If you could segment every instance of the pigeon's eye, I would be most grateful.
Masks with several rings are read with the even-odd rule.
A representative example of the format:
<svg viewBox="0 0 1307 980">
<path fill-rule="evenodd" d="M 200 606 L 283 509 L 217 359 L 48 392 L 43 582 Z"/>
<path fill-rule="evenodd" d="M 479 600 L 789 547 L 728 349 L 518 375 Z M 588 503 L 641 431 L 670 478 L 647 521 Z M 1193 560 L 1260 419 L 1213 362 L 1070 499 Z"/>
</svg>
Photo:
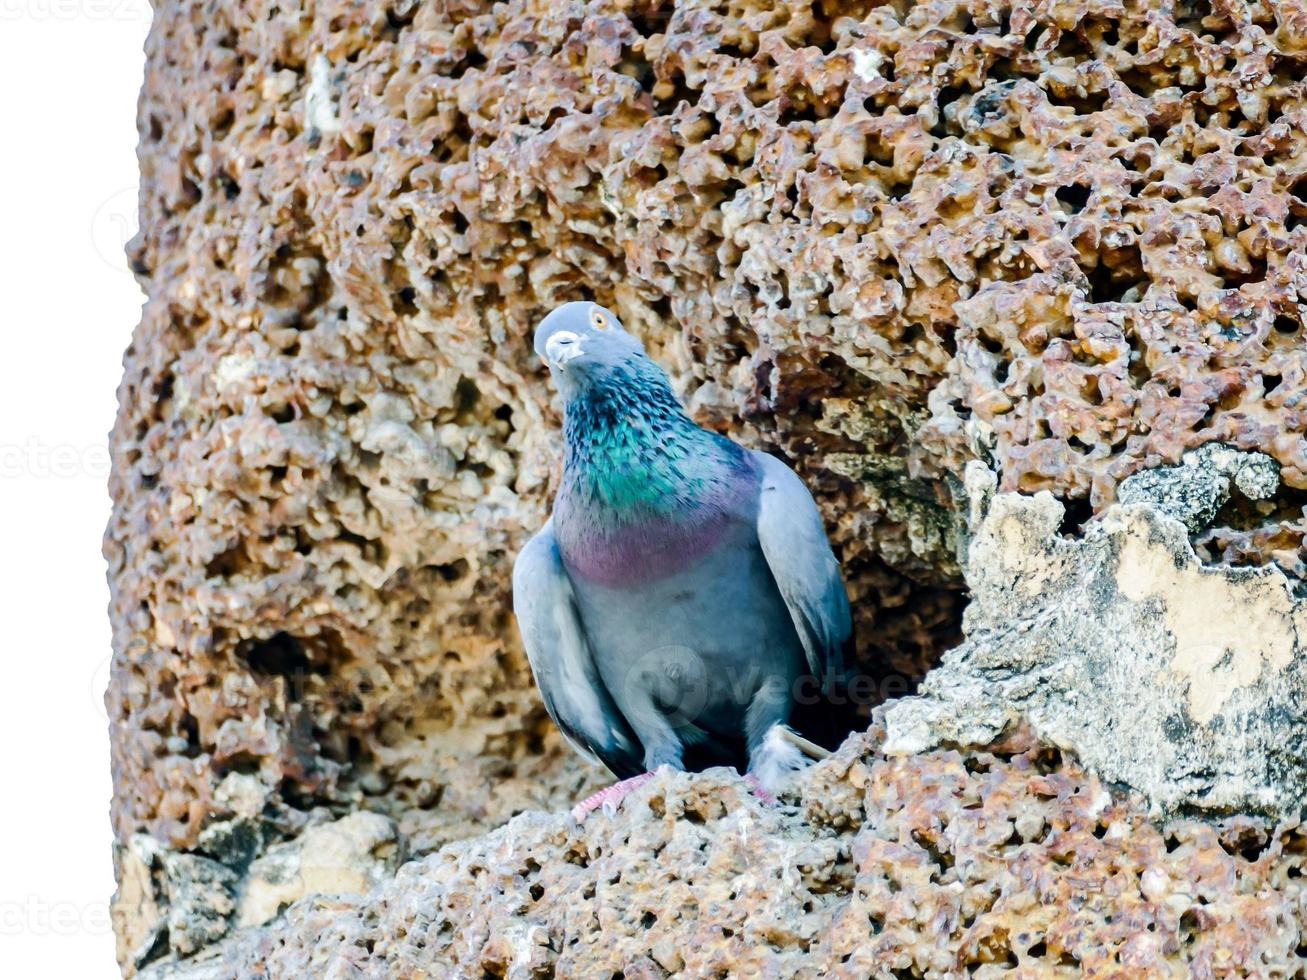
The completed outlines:
<svg viewBox="0 0 1307 980">
<path fill-rule="evenodd" d="M 605 330 L 609 328 L 609 323 L 607 317 L 602 311 L 595 309 L 591 311 L 590 316 L 592 324 L 597 330 Z"/>
</svg>

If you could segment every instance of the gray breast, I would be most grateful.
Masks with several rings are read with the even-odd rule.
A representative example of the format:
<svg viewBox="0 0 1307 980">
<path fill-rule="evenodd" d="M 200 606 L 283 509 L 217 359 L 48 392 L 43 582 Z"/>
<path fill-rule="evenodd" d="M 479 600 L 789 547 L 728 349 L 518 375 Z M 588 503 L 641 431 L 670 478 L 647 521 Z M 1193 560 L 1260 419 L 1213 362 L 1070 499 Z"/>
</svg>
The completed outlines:
<svg viewBox="0 0 1307 980">
<path fill-rule="evenodd" d="M 676 575 L 632 585 L 607 585 L 578 578 L 574 583 L 581 616 L 598 668 L 615 701 L 632 722 L 652 702 L 675 725 L 687 723 L 737 736 L 744 712 L 761 685 L 783 683 L 788 688 L 799 675 L 805 658 L 790 615 L 777 589 L 751 525 L 740 522 L 718 546 Z"/>
</svg>

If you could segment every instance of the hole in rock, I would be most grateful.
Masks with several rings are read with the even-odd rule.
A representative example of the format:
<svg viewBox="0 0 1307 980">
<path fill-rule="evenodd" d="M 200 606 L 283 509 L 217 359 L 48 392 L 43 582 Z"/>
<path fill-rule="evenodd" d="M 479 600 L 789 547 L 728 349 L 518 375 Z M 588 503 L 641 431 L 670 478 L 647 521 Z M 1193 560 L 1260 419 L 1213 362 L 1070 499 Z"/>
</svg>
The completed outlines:
<svg viewBox="0 0 1307 980">
<path fill-rule="evenodd" d="M 287 676 L 307 671 L 310 665 L 308 657 L 298 639 L 283 632 L 279 632 L 266 640 L 253 642 L 238 653 L 254 672 L 271 675 Z"/>
<path fill-rule="evenodd" d="M 405 286 L 396 293 L 395 309 L 397 313 L 408 316 L 415 315 L 418 311 L 416 300 L 416 290 L 411 286 Z"/>
<path fill-rule="evenodd" d="M 1091 192 L 1089 188 L 1078 184 L 1073 184 L 1058 189 L 1055 195 L 1057 200 L 1067 206 L 1071 214 L 1076 214 L 1083 210 L 1089 199 Z"/>
<path fill-rule="evenodd" d="M 1116 250 L 1110 250 L 1101 255 L 1096 266 L 1084 272 L 1089 283 L 1089 301 L 1095 303 L 1119 303 L 1136 301 L 1147 288 L 1150 282 L 1143 269 L 1141 252 L 1137 246 L 1132 245 Z"/>
<path fill-rule="evenodd" d="M 878 558 L 859 557 L 844 560 L 845 581 L 852 601 L 856 644 L 845 656 L 849 677 L 833 691 L 834 711 L 826 707 L 798 708 L 794 717 L 795 726 L 805 728 L 814 741 L 838 743 L 848 730 L 865 728 L 874 706 L 913 694 L 926 673 L 938 664 L 944 653 L 962 641 L 961 624 L 967 597 L 960 581 L 921 581 L 890 567 Z"/>
<path fill-rule="evenodd" d="M 324 630 L 315 636 L 300 637 L 279 631 L 266 639 L 245 641 L 237 646 L 236 656 L 248 666 L 252 673 L 265 676 L 274 676 L 294 679 L 314 675 L 327 675 L 349 657 L 340 634 L 332 630 Z M 296 697 L 304 692 L 292 687 L 291 696 Z"/>
</svg>

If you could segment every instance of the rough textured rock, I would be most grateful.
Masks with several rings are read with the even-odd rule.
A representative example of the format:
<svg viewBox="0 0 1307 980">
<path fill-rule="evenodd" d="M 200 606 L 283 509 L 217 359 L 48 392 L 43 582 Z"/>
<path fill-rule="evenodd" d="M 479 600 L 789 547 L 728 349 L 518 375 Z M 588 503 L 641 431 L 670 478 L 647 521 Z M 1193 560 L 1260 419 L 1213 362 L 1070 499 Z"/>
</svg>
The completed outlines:
<svg viewBox="0 0 1307 980">
<path fill-rule="evenodd" d="M 116 869 L 119 885 L 112 911 L 118 943 L 118 959 L 126 966 L 133 966 L 169 954 L 186 957 L 221 939 L 229 930 L 229 919 L 236 908 L 235 897 L 240 874 L 226 863 L 202 855 L 170 852 L 145 834 L 138 834 L 117 851 Z"/>
<path fill-rule="evenodd" d="M 217 850 L 236 867 L 319 822 L 362 810 L 388 817 L 415 854 L 577 796 L 597 775 L 575 765 L 540 708 L 507 618 L 508 569 L 519 542 L 541 521 L 556 473 L 556 412 L 527 342 L 532 321 L 559 301 L 593 295 L 645 337 L 700 421 L 794 460 L 817 495 L 850 579 L 867 673 L 916 678 L 956 636 L 962 608 L 949 489 L 968 459 L 967 423 L 991 431 L 1000 490 L 1051 491 L 1075 526 L 1112 503 L 1119 481 L 1213 440 L 1272 458 L 1282 483 L 1267 499 L 1234 498 L 1194 540 L 1203 559 L 1279 567 L 1307 582 L 1307 346 L 1301 305 L 1307 285 L 1307 7 L 1299 0 L 1126 5 L 1112 0 L 893 3 L 589 2 L 163 0 L 156 8 L 140 110 L 141 228 L 130 258 L 149 299 L 124 365 L 107 540 L 115 650 L 109 695 L 121 881 L 167 876 L 165 857 Z M 119 934 L 166 949 L 164 885 L 120 909 Z M 163 851 L 128 860 L 140 834 Z"/>
<path fill-rule="evenodd" d="M 1179 464 L 1138 472 L 1122 482 L 1118 489 L 1117 499 L 1122 504 L 1147 503 L 1183 524 L 1190 532 L 1197 533 L 1207 529 L 1223 505 L 1229 501 L 1235 488 L 1249 501 L 1262 501 L 1273 497 L 1279 486 L 1278 468 L 1272 459 L 1263 453 L 1244 453 L 1219 443 L 1209 443 L 1198 449 L 1186 453 Z"/>
<path fill-rule="evenodd" d="M 401 862 L 403 854 L 393 822 L 377 814 L 360 811 L 331 823 L 310 828 L 294 841 L 275 845 L 251 864 L 240 897 L 235 924 L 241 926 L 257 925 L 272 919 L 285 907 L 306 895 L 320 893 L 360 893 L 391 877 Z"/>
<path fill-rule="evenodd" d="M 1145 503 L 1111 505 L 1077 541 L 1060 535 L 1065 509 L 1050 495 L 994 494 L 995 476 L 980 461 L 967 468 L 970 516 L 964 571 L 973 597 L 965 613 L 966 642 L 948 653 L 924 681 L 919 695 L 887 706 L 888 752 L 915 753 L 940 744 L 985 744 L 1024 718 L 1041 738 L 1070 752 L 1100 777 L 1138 790 L 1155 812 L 1256 812 L 1297 817 L 1307 791 L 1307 599 L 1297 598 L 1279 568 L 1203 567 L 1178 518 Z M 1130 493 L 1140 500 L 1147 491 L 1181 513 L 1214 513 L 1231 479 L 1261 497 L 1275 490 L 1274 469 L 1267 473 L 1264 459 L 1215 447 L 1187 456 L 1183 465 L 1148 474 Z"/>
<path fill-rule="evenodd" d="M 1301 882 L 1307 863 L 1307 839 L 1298 827 L 1239 817 L 1215 825 L 1181 820 L 1155 826 L 1128 800 L 1113 797 L 1100 782 L 1019 731 L 988 749 L 887 757 L 877 747 L 883 731 L 877 726 L 801 778 L 791 807 L 761 806 L 733 773 L 663 774 L 640 789 L 611 820 L 599 815 L 578 829 L 566 815 L 523 814 L 489 835 L 452 844 L 401 869 L 395 879 L 363 897 L 308 897 L 265 928 L 241 932 L 197 961 L 147 970 L 152 980 L 226 980 L 250 976 L 591 978 L 730 977 L 813 978 L 1020 976 L 1043 977 L 1302 976 L 1307 917 Z"/>
<path fill-rule="evenodd" d="M 164 957 L 186 957 L 223 938 L 233 927 L 255 926 L 271 920 L 292 903 L 306 895 L 362 893 L 392 877 L 405 854 L 392 820 L 374 813 L 358 812 L 336 821 L 318 820 L 294 840 L 265 846 L 269 827 L 248 815 L 210 824 L 200 837 L 197 853 L 176 853 L 144 834 L 135 835 L 117 852 L 118 893 L 112 906 L 120 961 L 130 969 Z"/>
</svg>

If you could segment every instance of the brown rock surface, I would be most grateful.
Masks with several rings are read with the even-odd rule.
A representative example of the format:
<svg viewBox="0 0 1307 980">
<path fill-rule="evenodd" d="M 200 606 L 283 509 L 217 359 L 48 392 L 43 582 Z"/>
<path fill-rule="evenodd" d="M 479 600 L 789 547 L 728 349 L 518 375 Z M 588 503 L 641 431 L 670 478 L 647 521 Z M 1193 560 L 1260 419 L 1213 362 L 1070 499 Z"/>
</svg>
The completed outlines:
<svg viewBox="0 0 1307 980">
<path fill-rule="evenodd" d="M 987 750 L 933 752 L 905 759 L 886 759 L 877 749 L 883 731 L 877 726 L 800 779 L 798 805 L 775 809 L 762 806 L 735 776 L 719 769 L 701 776 L 666 773 L 642 787 L 611 820 L 599 815 L 578 829 L 566 815 L 523 814 L 489 835 L 455 843 L 401 869 L 395 879 L 367 896 L 305 898 L 267 928 L 241 932 L 197 961 L 146 971 L 151 980 L 225 980 L 251 976 L 591 978 L 730 977 L 817 978 L 1013 976 L 1043 977 L 1298 976 L 1307 917 L 1300 884 L 1307 861 L 1307 839 L 1299 828 L 1238 817 L 1214 826 L 1187 820 L 1155 827 L 1128 801 L 1116 799 L 1095 779 L 1019 732 Z"/>
<path fill-rule="evenodd" d="M 818 496 L 849 575 L 868 671 L 916 677 L 957 634 L 961 605 L 947 484 L 967 459 L 965 424 L 992 432 L 1001 489 L 1049 490 L 1069 506 L 1069 526 L 1108 504 L 1120 479 L 1213 439 L 1278 462 L 1282 486 L 1269 500 L 1231 503 L 1196 541 L 1205 558 L 1279 566 L 1307 578 L 1307 345 L 1301 309 L 1307 236 L 1307 6 L 1299 0 L 1129 6 L 1114 2 L 814 4 L 430 2 L 279 4 L 164 0 L 156 9 L 141 107 L 142 231 L 130 252 L 149 301 L 127 357 L 114 438 L 113 519 L 107 537 L 115 647 L 110 692 L 117 839 L 145 834 L 171 852 L 203 854 L 205 829 L 257 812 L 259 848 L 361 809 L 392 819 L 413 853 L 495 826 L 522 809 L 558 807 L 596 777 L 573 762 L 539 706 L 507 612 L 508 567 L 524 535 L 542 521 L 556 474 L 556 413 L 527 341 L 534 320 L 557 302 L 588 294 L 613 307 L 667 367 L 698 420 L 795 461 Z"/>
</svg>

